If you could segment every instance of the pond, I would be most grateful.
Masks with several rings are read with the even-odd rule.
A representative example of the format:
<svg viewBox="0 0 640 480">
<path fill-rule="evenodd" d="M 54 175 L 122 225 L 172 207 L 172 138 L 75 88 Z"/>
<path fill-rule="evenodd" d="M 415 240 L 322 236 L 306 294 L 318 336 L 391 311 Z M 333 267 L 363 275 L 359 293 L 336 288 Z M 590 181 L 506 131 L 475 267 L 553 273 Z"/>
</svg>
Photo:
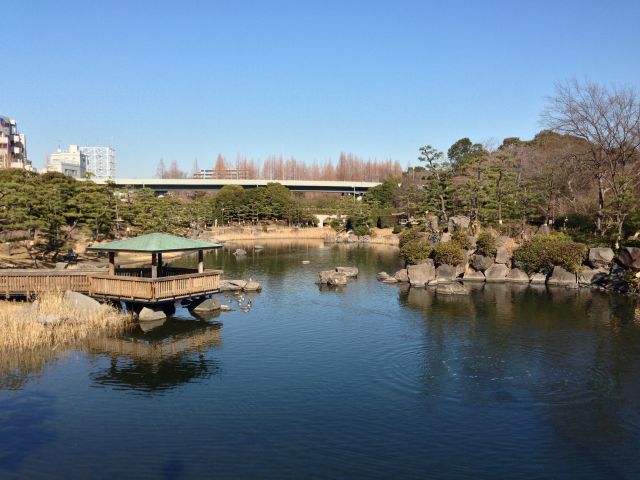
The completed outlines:
<svg viewBox="0 0 640 480">
<path fill-rule="evenodd" d="M 14 372 L 0 381 L 0 478 L 320 478 L 424 478 L 447 479 L 476 478 L 640 478 L 640 309 L 631 298 L 598 292 L 499 285 L 475 286 L 469 296 L 438 296 L 433 291 L 378 283 L 374 273 L 401 267 L 397 252 L 390 248 L 284 242 L 263 242 L 265 248 L 236 259 L 230 252 L 240 244 L 208 254 L 205 266 L 225 269 L 227 278 L 252 278 L 264 284 L 262 293 L 240 297 L 217 295 L 235 310 L 197 320 L 181 307 L 167 323 L 138 328 L 123 338 L 102 338 L 72 351 L 42 353 L 1 360 L 0 367 Z M 318 271 L 341 265 L 359 266 L 360 276 L 339 290 L 313 284 Z M 182 258 L 175 263 L 186 265 L 193 259 Z"/>
</svg>

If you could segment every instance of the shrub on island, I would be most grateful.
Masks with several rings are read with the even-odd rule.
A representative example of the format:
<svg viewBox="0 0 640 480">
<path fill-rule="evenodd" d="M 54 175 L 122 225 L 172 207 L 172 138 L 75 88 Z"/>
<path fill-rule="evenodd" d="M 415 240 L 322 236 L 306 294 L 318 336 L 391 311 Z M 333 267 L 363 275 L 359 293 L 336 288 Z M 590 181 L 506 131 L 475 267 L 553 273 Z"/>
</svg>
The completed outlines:
<svg viewBox="0 0 640 480">
<path fill-rule="evenodd" d="M 478 235 L 476 243 L 476 249 L 475 254 L 482 255 L 488 257 L 494 257 L 497 252 L 497 248 L 496 239 L 491 233 L 487 232 L 483 232 Z"/>
<path fill-rule="evenodd" d="M 555 266 L 559 266 L 571 272 L 576 273 L 579 271 L 587 253 L 587 249 L 586 245 L 575 242 L 569 237 L 563 234 L 553 234 L 534 237 L 514 251 L 513 261 L 515 266 L 529 273 L 534 273 L 541 272 L 546 274 L 551 272 Z"/>
<path fill-rule="evenodd" d="M 434 246 L 431 255 L 435 262 L 436 266 L 447 264 L 453 266 L 461 264 L 464 260 L 465 256 L 463 248 L 457 242 L 448 242 L 446 243 L 439 243 Z"/>
<path fill-rule="evenodd" d="M 427 259 L 431 255 L 432 247 L 427 238 L 416 238 L 403 244 L 400 250 L 400 255 L 408 265 L 413 265 L 417 264 L 421 261 Z"/>
<path fill-rule="evenodd" d="M 471 240 L 467 231 L 458 229 L 453 232 L 451 236 L 451 241 L 456 244 L 460 246 L 464 250 L 469 250 L 473 248 Z"/>
</svg>

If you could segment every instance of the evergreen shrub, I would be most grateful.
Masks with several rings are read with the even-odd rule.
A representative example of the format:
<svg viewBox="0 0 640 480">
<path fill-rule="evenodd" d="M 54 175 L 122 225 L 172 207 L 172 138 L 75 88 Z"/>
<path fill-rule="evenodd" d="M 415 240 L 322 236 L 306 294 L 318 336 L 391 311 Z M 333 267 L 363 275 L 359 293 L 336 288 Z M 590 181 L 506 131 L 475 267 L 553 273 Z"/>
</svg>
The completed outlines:
<svg viewBox="0 0 640 480">
<path fill-rule="evenodd" d="M 497 252 L 496 238 L 492 234 L 488 232 L 483 232 L 478 235 L 476 243 L 476 252 L 474 253 L 481 255 L 489 257 L 494 257 Z"/>
<path fill-rule="evenodd" d="M 586 257 L 587 249 L 586 245 L 575 242 L 569 237 L 563 234 L 550 234 L 552 235 L 537 236 L 522 245 L 522 246 L 515 250 L 513 258 L 515 266 L 529 273 L 541 272 L 544 273 L 549 273 L 553 270 L 554 266 L 560 266 L 565 269 L 572 272 L 577 273 Z"/>
<path fill-rule="evenodd" d="M 434 246 L 431 256 L 433 257 L 436 266 L 446 264 L 454 266 L 464 262 L 464 252 L 461 246 L 454 242 L 448 242 L 446 243 L 439 243 Z"/>
</svg>

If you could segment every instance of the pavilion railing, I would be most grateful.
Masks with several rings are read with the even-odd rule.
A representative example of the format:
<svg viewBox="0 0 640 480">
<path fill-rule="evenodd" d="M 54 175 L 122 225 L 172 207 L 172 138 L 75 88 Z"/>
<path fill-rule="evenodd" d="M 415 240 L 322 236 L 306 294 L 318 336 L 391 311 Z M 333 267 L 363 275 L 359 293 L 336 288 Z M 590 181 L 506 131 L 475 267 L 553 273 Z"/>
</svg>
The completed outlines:
<svg viewBox="0 0 640 480">
<path fill-rule="evenodd" d="M 217 270 L 210 270 L 202 273 L 194 273 L 154 278 L 123 276 L 114 276 L 102 274 L 90 274 L 89 279 L 89 294 L 93 296 L 135 301 L 157 302 L 219 291 L 221 271 Z"/>
</svg>

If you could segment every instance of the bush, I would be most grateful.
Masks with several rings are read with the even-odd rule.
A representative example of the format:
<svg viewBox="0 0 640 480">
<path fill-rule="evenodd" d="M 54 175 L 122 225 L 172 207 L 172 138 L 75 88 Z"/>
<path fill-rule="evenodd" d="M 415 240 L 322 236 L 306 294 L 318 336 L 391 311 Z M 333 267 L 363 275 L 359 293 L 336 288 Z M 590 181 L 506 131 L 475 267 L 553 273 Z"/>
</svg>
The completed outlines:
<svg viewBox="0 0 640 480">
<path fill-rule="evenodd" d="M 329 224 L 331 228 L 337 232 L 340 232 L 344 230 L 344 226 L 341 220 L 337 219 L 332 219 Z"/>
<path fill-rule="evenodd" d="M 476 243 L 476 254 L 477 254 L 489 257 L 493 257 L 497 254 L 496 238 L 491 234 L 487 232 L 483 232 L 478 235 Z"/>
<path fill-rule="evenodd" d="M 432 251 L 432 247 L 427 239 L 414 239 L 404 244 L 400 250 L 400 256 L 405 260 L 406 264 L 416 264 L 423 260 L 428 259 Z"/>
<path fill-rule="evenodd" d="M 402 226 L 398 225 L 394 225 L 392 233 L 395 234 L 400 234 L 403 230 Z"/>
<path fill-rule="evenodd" d="M 453 243 L 455 243 L 460 246 L 464 250 L 470 250 L 473 246 L 468 234 L 468 232 L 461 230 L 457 230 L 453 232 L 451 238 Z"/>
<path fill-rule="evenodd" d="M 400 235 L 399 242 L 399 246 L 402 248 L 405 244 L 415 240 L 419 240 L 422 236 L 420 231 L 416 228 L 411 228 L 403 231 Z"/>
<path fill-rule="evenodd" d="M 463 262 L 465 257 L 463 249 L 456 242 L 449 242 L 447 243 L 438 243 L 433 247 L 432 256 L 437 267 L 438 266 L 444 264 L 452 265 L 454 266 Z"/>
<path fill-rule="evenodd" d="M 548 273 L 552 271 L 554 266 L 560 266 L 569 271 L 574 272 L 578 272 L 585 258 L 587 250 L 586 245 L 575 242 L 567 236 L 563 234 L 551 234 L 553 235 L 537 236 L 530 241 L 525 243 L 514 252 L 514 262 L 515 266 L 529 273 L 533 273 L 537 272 Z"/>
<path fill-rule="evenodd" d="M 355 226 L 354 225 L 353 231 L 357 236 L 361 236 L 370 235 L 371 231 L 367 224 L 360 224 Z"/>
</svg>

